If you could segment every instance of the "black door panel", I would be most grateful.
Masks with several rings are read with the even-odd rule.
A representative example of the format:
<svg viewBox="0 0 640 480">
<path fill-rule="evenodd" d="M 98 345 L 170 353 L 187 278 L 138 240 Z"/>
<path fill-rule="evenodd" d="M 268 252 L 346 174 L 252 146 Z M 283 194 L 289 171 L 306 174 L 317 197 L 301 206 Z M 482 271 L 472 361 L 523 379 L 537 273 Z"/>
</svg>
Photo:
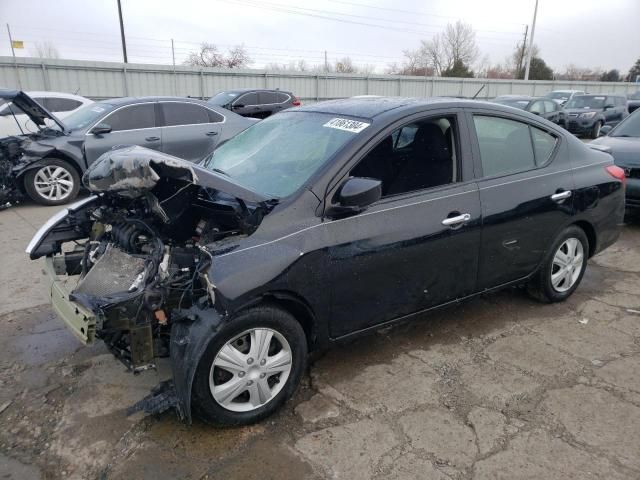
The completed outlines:
<svg viewBox="0 0 640 480">
<path fill-rule="evenodd" d="M 334 237 L 328 250 L 329 264 L 332 280 L 332 305 L 331 336 L 336 337 L 462 297 L 475 292 L 480 240 L 480 207 L 477 187 L 474 183 L 456 185 L 443 189 L 382 202 L 363 214 L 341 221 L 343 227 L 331 229 Z M 469 215 L 469 222 L 451 227 L 442 224 L 446 218 L 465 213 Z"/>
<path fill-rule="evenodd" d="M 539 128 L 534 135 L 526 135 L 524 130 L 506 134 L 503 143 L 496 140 L 509 126 L 508 122 L 496 127 L 496 138 L 490 138 L 491 129 L 480 124 L 476 130 L 483 144 L 482 148 L 477 136 L 473 143 L 479 171 L 491 164 L 493 177 L 478 180 L 483 219 L 481 259 L 479 270 L 478 285 L 480 290 L 487 289 L 525 277 L 535 271 L 548 247 L 559 231 L 572 218 L 574 181 L 567 158 L 566 146 L 561 144 L 545 146 L 540 138 L 548 133 Z M 509 169 L 509 162 L 522 171 L 499 176 L 500 169 Z M 527 163 L 531 161 L 533 151 L 533 163 L 527 168 L 524 158 L 528 158 Z M 518 121 L 501 115 L 500 120 Z M 565 198 L 551 197 L 558 194 Z M 469 123 L 475 125 L 473 117 Z M 477 112 L 477 116 L 482 116 L 482 112 Z"/>
</svg>

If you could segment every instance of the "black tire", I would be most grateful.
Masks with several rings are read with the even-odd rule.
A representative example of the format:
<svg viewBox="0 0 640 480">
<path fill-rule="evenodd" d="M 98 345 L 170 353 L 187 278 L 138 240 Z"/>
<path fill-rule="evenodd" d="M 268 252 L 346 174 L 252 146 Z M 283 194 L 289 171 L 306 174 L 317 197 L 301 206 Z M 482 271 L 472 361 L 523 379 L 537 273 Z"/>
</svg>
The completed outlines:
<svg viewBox="0 0 640 480">
<path fill-rule="evenodd" d="M 281 407 L 296 391 L 307 364 L 307 343 L 305 333 L 301 326 L 291 314 L 279 308 L 270 306 L 262 306 L 249 309 L 240 313 L 232 320 L 211 340 L 199 362 L 194 379 L 192 394 L 192 410 L 195 416 L 210 424 L 227 426 L 253 424 L 269 416 Z M 229 341 L 246 331 L 255 328 L 267 328 L 275 331 L 285 338 L 291 350 L 291 369 L 284 385 L 267 403 L 252 410 L 241 412 L 228 410 L 215 400 L 210 388 L 210 375 L 214 361 L 220 350 Z"/>
<path fill-rule="evenodd" d="M 602 123 L 601 121 L 597 121 L 592 128 L 589 136 L 590 136 L 591 139 L 595 139 L 599 137 L 601 126 L 602 128 Z"/>
<path fill-rule="evenodd" d="M 28 171 L 24 177 L 24 186 L 27 193 L 34 201 L 40 204 L 49 206 L 66 204 L 75 199 L 79 193 L 80 187 L 80 176 L 75 168 L 65 161 L 53 158 L 46 158 L 40 166 Z M 39 192 L 36 187 L 36 178 L 39 172 L 49 167 L 65 169 L 64 180 L 73 182 L 69 191 L 59 198 L 49 198 Z"/>
<path fill-rule="evenodd" d="M 561 232 L 549 248 L 537 273 L 531 279 L 527 285 L 527 291 L 535 299 L 544 303 L 552 303 L 564 301 L 574 292 L 579 285 L 584 275 L 586 269 L 589 249 L 589 242 L 587 237 L 583 230 L 578 226 L 572 225 Z M 582 244 L 583 259 L 580 272 L 577 278 L 570 288 L 564 291 L 559 291 L 553 286 L 551 276 L 554 269 L 554 258 L 557 251 L 567 240 L 572 238 L 576 239 Z"/>
</svg>

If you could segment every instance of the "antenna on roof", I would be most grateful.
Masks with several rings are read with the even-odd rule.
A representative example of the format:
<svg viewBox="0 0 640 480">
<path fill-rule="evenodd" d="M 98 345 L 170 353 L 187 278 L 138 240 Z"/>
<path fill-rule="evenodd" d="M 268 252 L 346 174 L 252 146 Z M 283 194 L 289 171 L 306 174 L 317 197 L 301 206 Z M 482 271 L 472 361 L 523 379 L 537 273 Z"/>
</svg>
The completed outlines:
<svg viewBox="0 0 640 480">
<path fill-rule="evenodd" d="M 472 99 L 476 99 L 476 98 L 481 92 L 484 88 L 485 88 L 486 84 L 483 84 L 481 87 L 475 94 L 472 98 Z"/>
</svg>

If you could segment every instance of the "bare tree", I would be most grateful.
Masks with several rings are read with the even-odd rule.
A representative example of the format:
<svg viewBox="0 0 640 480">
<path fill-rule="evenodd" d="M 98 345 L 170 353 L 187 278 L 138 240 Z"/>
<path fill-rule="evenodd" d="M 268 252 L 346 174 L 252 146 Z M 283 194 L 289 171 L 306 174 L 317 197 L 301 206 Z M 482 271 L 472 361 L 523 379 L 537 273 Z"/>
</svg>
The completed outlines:
<svg viewBox="0 0 640 480">
<path fill-rule="evenodd" d="M 603 73 L 603 70 L 599 67 L 592 68 L 586 67 L 581 67 L 574 64 L 570 64 L 566 66 L 564 72 L 557 74 L 556 77 L 561 80 L 595 81 L 599 80 Z"/>
<path fill-rule="evenodd" d="M 305 72 L 309 70 L 309 67 L 305 59 L 298 59 L 300 60 L 291 61 L 287 64 L 288 63 L 280 63 L 274 62 L 266 64 L 265 67 L 266 70 L 277 71 L 292 71 Z"/>
<path fill-rule="evenodd" d="M 355 73 L 357 70 L 353 63 L 350 57 L 344 57 L 335 61 L 335 71 L 338 73 Z"/>
<path fill-rule="evenodd" d="M 252 62 L 244 46 L 240 45 L 234 47 L 230 49 L 227 56 L 220 52 L 215 44 L 203 42 L 198 52 L 191 52 L 184 64 L 193 66 L 210 67 L 242 68 L 247 66 Z"/>
<path fill-rule="evenodd" d="M 439 33 L 429 40 L 423 40 L 417 50 L 408 50 L 404 52 L 407 65 L 420 65 L 424 68 L 432 68 L 437 75 L 441 75 L 445 71 L 451 71 L 455 65 L 467 68 L 475 61 L 479 54 L 479 50 L 476 44 L 475 32 L 470 24 L 458 21 L 454 24 L 448 24 L 443 32 Z"/>
<path fill-rule="evenodd" d="M 52 42 L 48 41 L 41 42 L 35 42 L 34 46 L 34 50 L 31 54 L 41 58 L 57 59 L 61 57 L 56 46 Z"/>
<path fill-rule="evenodd" d="M 228 54 L 224 62 L 227 68 L 243 68 L 248 66 L 251 62 L 251 60 L 246 49 L 243 45 L 237 45 L 229 50 Z"/>
</svg>

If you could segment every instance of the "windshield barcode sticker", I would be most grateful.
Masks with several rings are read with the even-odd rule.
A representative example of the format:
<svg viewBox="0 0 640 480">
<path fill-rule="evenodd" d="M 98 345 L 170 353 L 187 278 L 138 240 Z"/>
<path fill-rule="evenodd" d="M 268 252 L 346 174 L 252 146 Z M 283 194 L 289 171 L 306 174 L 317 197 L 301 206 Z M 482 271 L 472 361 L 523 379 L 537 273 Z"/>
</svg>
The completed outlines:
<svg viewBox="0 0 640 480">
<path fill-rule="evenodd" d="M 334 118 L 328 122 L 323 125 L 323 127 L 333 128 L 351 132 L 355 133 L 359 133 L 370 125 L 369 123 L 361 122 L 359 121 L 341 118 Z"/>
</svg>

